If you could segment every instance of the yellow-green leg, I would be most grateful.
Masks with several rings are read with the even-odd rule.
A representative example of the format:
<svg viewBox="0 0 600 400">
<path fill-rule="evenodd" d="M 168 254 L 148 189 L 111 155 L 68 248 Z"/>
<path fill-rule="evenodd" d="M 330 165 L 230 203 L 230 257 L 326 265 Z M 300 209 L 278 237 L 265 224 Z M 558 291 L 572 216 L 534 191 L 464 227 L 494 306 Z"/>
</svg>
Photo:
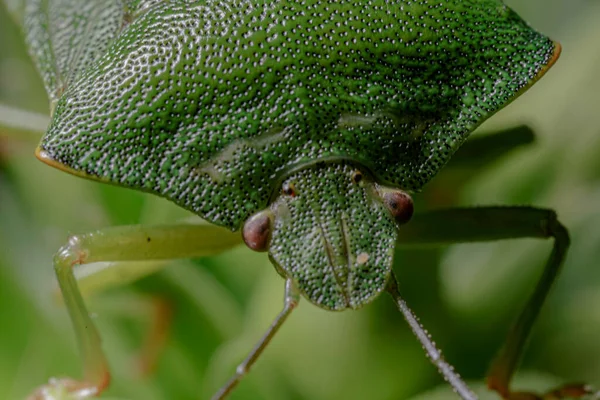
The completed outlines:
<svg viewBox="0 0 600 400">
<path fill-rule="evenodd" d="M 536 287 L 516 322 L 510 330 L 505 344 L 492 364 L 487 379 L 489 388 L 499 393 L 506 400 L 550 400 L 568 398 L 581 398 L 588 395 L 599 395 L 588 386 L 581 384 L 567 385 L 543 394 L 537 394 L 525 392 L 513 392 L 510 387 L 511 379 L 517 367 L 532 327 L 549 292 L 560 271 L 570 242 L 568 232 L 558 220 L 554 211 L 529 207 L 483 207 L 473 208 L 441 210 L 415 216 L 409 225 L 401 230 L 399 244 L 455 243 L 497 240 L 515 238 L 554 238 L 554 247 Z"/>
<path fill-rule="evenodd" d="M 207 256 L 218 254 L 240 243 L 241 239 L 239 235 L 211 225 L 180 224 L 176 225 L 151 227 L 137 226 L 116 227 L 71 237 L 66 245 L 61 248 L 54 259 L 54 267 L 63 298 L 73 324 L 79 348 L 82 356 L 84 375 L 82 381 L 69 378 L 53 379 L 46 385 L 38 389 L 31 395 L 29 399 L 82 399 L 99 395 L 106 387 L 110 380 L 109 367 L 102 349 L 99 334 L 86 308 L 74 272 L 74 268 L 87 264 L 102 262 L 109 262 L 105 267 L 84 278 L 93 287 L 105 286 L 119 283 L 119 277 L 130 280 L 155 271 L 157 267 L 156 261 Z M 149 261 L 145 265 L 139 261 Z"/>
</svg>

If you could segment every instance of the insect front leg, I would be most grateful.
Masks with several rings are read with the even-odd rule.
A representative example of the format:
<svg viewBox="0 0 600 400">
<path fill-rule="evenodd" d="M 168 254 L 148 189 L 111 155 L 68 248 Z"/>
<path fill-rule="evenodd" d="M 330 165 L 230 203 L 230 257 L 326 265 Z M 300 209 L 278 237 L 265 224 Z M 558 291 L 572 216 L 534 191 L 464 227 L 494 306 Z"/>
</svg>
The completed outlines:
<svg viewBox="0 0 600 400">
<path fill-rule="evenodd" d="M 477 400 L 477 397 L 459 375 L 455 372 L 453 367 L 444 359 L 441 352 L 419 321 L 400 294 L 396 278 L 393 273 L 386 289 L 390 293 L 407 322 L 409 326 L 423 347 L 431 361 L 438 369 L 446 381 L 449 382 L 455 392 L 464 400 Z"/>
<path fill-rule="evenodd" d="M 554 238 L 554 246 L 536 288 L 509 333 L 505 344 L 492 364 L 487 379 L 488 387 L 497 392 L 506 400 L 531 400 L 573 398 L 581 398 L 588 395 L 599 395 L 588 386 L 581 384 L 567 385 L 540 395 L 526 392 L 513 392 L 509 386 L 522 354 L 532 327 L 550 290 L 560 271 L 570 242 L 567 230 L 558 220 L 554 211 L 529 207 L 481 207 L 472 208 L 441 210 L 415 216 L 409 225 L 401 230 L 398 244 L 449 244 L 454 243 L 488 241 L 516 238 Z"/>
<path fill-rule="evenodd" d="M 273 321 L 263 336 L 244 360 L 237 366 L 235 375 L 212 397 L 212 400 L 221 400 L 226 398 L 248 372 L 262 353 L 291 313 L 296 307 L 300 299 L 300 293 L 291 279 L 287 279 L 285 284 L 284 305 L 282 310 Z"/>
<path fill-rule="evenodd" d="M 121 280 L 131 280 L 152 272 L 164 264 L 157 261 L 207 256 L 218 254 L 240 243 L 242 239 L 237 235 L 216 226 L 182 224 L 178 225 L 152 227 L 130 226 L 111 228 L 81 235 L 72 236 L 67 244 L 61 248 L 54 258 L 54 267 L 63 298 L 73 324 L 80 352 L 83 359 L 84 378 L 80 381 L 69 378 L 53 379 L 30 395 L 29 400 L 71 398 L 80 399 L 97 396 L 108 386 L 110 379 L 109 367 L 101 346 L 100 336 L 85 306 L 79 285 L 74 273 L 74 268 L 87 264 L 102 262 L 109 262 L 106 267 L 86 276 L 86 285 L 96 290 L 101 287 L 117 284 Z"/>
</svg>

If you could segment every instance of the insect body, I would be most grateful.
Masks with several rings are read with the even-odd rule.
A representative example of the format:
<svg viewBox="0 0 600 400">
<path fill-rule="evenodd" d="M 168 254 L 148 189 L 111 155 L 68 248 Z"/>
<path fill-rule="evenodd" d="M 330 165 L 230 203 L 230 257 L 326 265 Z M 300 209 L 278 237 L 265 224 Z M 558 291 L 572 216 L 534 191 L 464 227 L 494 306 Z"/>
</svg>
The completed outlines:
<svg viewBox="0 0 600 400">
<path fill-rule="evenodd" d="M 114 2 L 81 10 L 68 1 L 57 2 L 57 12 L 31 1 L 24 17 L 30 47 L 45 80 L 52 104 L 52 121 L 36 153 L 42 161 L 76 175 L 161 195 L 215 224 L 240 231 L 245 242 L 253 250 L 267 251 L 276 269 L 286 281 L 286 304 L 272 327 L 215 398 L 225 397 L 245 374 L 302 296 L 317 306 L 331 310 L 358 309 L 385 291 L 390 292 L 435 364 L 464 400 L 476 397 L 440 355 L 402 299 L 391 267 L 395 242 L 455 242 L 510 237 L 553 237 L 557 241 L 543 280 L 492 368 L 488 384 L 507 399 L 522 398 L 508 387 L 525 339 L 562 261 L 568 242 L 567 233 L 551 211 L 528 208 L 488 208 L 452 210 L 412 218 L 413 204 L 409 193 L 418 190 L 438 172 L 478 125 L 533 84 L 559 58 L 560 46 L 527 26 L 513 11 L 497 0 L 345 1 L 197 2 Z M 73 275 L 72 267 L 89 262 L 168 259 L 213 254 L 237 243 L 211 227 L 178 225 L 158 228 L 126 227 L 72 238 L 55 259 L 56 273 L 84 355 L 85 373 L 84 381 L 61 380 L 52 382 L 79 397 L 98 395 L 108 384 L 108 368 Z M 85 46 L 96 45 L 96 51 L 84 54 L 85 63 L 75 63 L 69 48 L 52 52 L 40 41 L 48 29 L 42 17 L 52 20 L 53 12 L 72 17 L 104 9 L 100 23 L 88 22 Z M 589 393 L 585 387 L 574 385 L 558 390 L 558 396 Z M 33 395 L 45 399 L 46 386 Z M 75 37 L 80 24 L 64 34 Z"/>
<path fill-rule="evenodd" d="M 249 216 L 265 207 L 279 182 L 291 171 L 318 161 L 349 160 L 369 168 L 379 182 L 416 191 L 435 175 L 475 127 L 532 83 L 558 54 L 553 42 L 528 28 L 511 10 L 495 1 L 411 2 L 388 6 L 386 2 L 346 2 L 341 5 L 299 1 L 244 7 L 244 3 L 156 4 L 123 30 L 103 57 L 86 70 L 57 103 L 51 125 L 40 146 L 40 156 L 79 174 L 162 195 L 216 224 L 237 230 Z"/>
</svg>

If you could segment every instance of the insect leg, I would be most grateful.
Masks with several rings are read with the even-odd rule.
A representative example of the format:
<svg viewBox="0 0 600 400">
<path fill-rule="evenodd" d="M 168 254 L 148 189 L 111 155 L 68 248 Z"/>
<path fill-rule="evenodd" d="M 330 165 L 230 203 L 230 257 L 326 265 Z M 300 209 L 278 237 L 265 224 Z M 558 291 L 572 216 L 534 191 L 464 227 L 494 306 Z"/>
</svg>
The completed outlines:
<svg viewBox="0 0 600 400">
<path fill-rule="evenodd" d="M 401 296 L 398 287 L 397 281 L 394 275 L 392 274 L 386 290 L 391 294 L 399 309 L 403 314 L 411 329 L 426 351 L 431 361 L 438 369 L 443 376 L 451 385 L 457 394 L 464 400 L 477 400 L 477 396 L 473 393 L 467 385 L 454 370 L 452 366 L 444 359 L 441 352 L 436 346 L 430 336 L 420 323 L 417 318 Z"/>
<path fill-rule="evenodd" d="M 0 137 L 4 136 L 17 139 L 26 139 L 34 141 L 39 141 L 43 132 L 47 129 L 50 119 L 46 116 L 33 112 L 14 108 L 6 105 L 0 104 Z"/>
<path fill-rule="evenodd" d="M 400 231 L 398 244 L 412 244 L 475 242 L 527 237 L 554 238 L 554 247 L 535 289 L 509 333 L 505 344 L 492 364 L 487 381 L 489 387 L 499 393 L 503 398 L 512 400 L 525 399 L 560 399 L 568 396 L 578 398 L 594 393 L 591 388 L 580 384 L 565 386 L 542 396 L 526 393 L 515 393 L 510 390 L 510 382 L 518 364 L 533 324 L 559 272 L 570 242 L 567 230 L 558 220 L 554 211 L 529 207 L 481 207 L 435 211 L 420 215 L 416 215 L 410 223 Z"/>
<path fill-rule="evenodd" d="M 119 277 L 131 280 L 156 270 L 161 264 L 158 260 L 207 256 L 217 254 L 242 242 L 238 235 L 212 225 L 199 225 L 183 224 L 179 225 L 150 227 L 136 226 L 116 227 L 71 237 L 66 245 L 61 248 L 54 258 L 54 266 L 58 282 L 75 331 L 84 366 L 84 381 L 77 381 L 69 378 L 63 379 L 52 379 L 49 384 L 37 389 L 29 399 L 48 399 L 55 398 L 53 393 L 62 393 L 66 392 L 79 399 L 96 396 L 106 388 L 110 379 L 108 365 L 101 347 L 100 337 L 86 308 L 74 271 L 75 267 L 92 263 L 107 262 L 104 267 L 94 272 L 85 279 L 92 289 L 118 283 Z M 94 287 L 94 276 L 99 278 L 98 286 Z M 128 267 L 133 267 L 133 273 L 128 275 Z M 144 260 L 151 261 L 146 263 L 140 262 Z"/>
<path fill-rule="evenodd" d="M 445 167 L 438 174 L 433 190 L 426 191 L 424 194 L 429 204 L 439 207 L 453 206 L 459 201 L 457 187 L 462 186 L 471 179 L 481 174 L 484 169 L 492 163 L 511 154 L 515 150 L 520 149 L 535 141 L 534 131 L 526 125 L 520 125 L 512 128 L 486 133 L 471 135 L 465 143 L 461 145 Z"/>
<path fill-rule="evenodd" d="M 250 369 L 267 346 L 296 306 L 300 299 L 300 293 L 293 283 L 291 279 L 288 279 L 285 286 L 284 307 L 271 324 L 267 331 L 245 359 L 237 366 L 235 375 L 212 397 L 212 400 L 220 400 L 226 398 L 237 385 L 242 378 L 248 373 Z"/>
<path fill-rule="evenodd" d="M 520 147 L 533 143 L 535 139 L 534 133 L 532 129 L 526 125 L 520 125 L 510 128 L 492 132 L 473 135 L 457 150 L 445 168 L 464 168 L 470 170 L 487 165 L 497 159 Z"/>
<path fill-rule="evenodd" d="M 142 322 L 145 334 L 139 348 L 131 359 L 131 365 L 134 369 L 133 372 L 141 378 L 149 376 L 155 371 L 162 352 L 167 344 L 172 324 L 173 310 L 171 302 L 166 298 L 153 294 L 132 293 L 126 292 L 116 292 L 102 301 L 102 308 L 97 308 L 96 313 L 101 315 L 106 313 Z M 170 261 L 164 261 L 162 265 L 168 265 Z M 86 293 L 82 289 L 83 297 L 87 298 Z"/>
</svg>

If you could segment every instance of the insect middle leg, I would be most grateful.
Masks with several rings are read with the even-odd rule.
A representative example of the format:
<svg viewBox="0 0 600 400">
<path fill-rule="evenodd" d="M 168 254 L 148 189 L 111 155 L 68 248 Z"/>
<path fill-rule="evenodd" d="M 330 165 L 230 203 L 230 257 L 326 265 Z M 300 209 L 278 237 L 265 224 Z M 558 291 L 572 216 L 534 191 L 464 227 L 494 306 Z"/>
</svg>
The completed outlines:
<svg viewBox="0 0 600 400">
<path fill-rule="evenodd" d="M 219 227 L 208 225 L 181 224 L 177 225 L 149 227 L 139 226 L 128 226 L 111 228 L 81 235 L 72 236 L 67 244 L 60 249 L 54 259 L 54 267 L 63 298 L 73 324 L 80 352 L 83 358 L 84 378 L 80 381 L 71 378 L 53 379 L 30 395 L 29 399 L 36 400 L 54 399 L 61 393 L 67 393 L 73 398 L 81 399 L 98 396 L 109 384 L 110 376 L 108 365 L 101 346 L 100 336 L 85 306 L 79 285 L 74 273 L 74 268 L 87 264 L 102 262 L 109 262 L 105 268 L 98 270 L 84 280 L 85 285 L 94 290 L 119 283 L 119 280 L 131 280 L 154 271 L 164 264 L 158 261 L 216 255 L 242 242 L 240 236 Z"/>
<path fill-rule="evenodd" d="M 588 395 L 599 395 L 586 385 L 580 384 L 567 385 L 543 394 L 537 394 L 526 392 L 515 392 L 511 390 L 510 383 L 519 362 L 532 327 L 549 292 L 561 269 L 570 241 L 567 230 L 558 220 L 554 211 L 529 207 L 482 207 L 474 208 L 439 210 L 416 216 L 400 232 L 398 244 L 422 244 L 474 242 L 529 237 L 536 238 L 554 238 L 554 247 L 535 289 L 509 333 L 505 344 L 492 364 L 487 379 L 488 387 L 497 392 L 506 400 L 552 400 L 566 398 L 581 398 Z"/>
</svg>

